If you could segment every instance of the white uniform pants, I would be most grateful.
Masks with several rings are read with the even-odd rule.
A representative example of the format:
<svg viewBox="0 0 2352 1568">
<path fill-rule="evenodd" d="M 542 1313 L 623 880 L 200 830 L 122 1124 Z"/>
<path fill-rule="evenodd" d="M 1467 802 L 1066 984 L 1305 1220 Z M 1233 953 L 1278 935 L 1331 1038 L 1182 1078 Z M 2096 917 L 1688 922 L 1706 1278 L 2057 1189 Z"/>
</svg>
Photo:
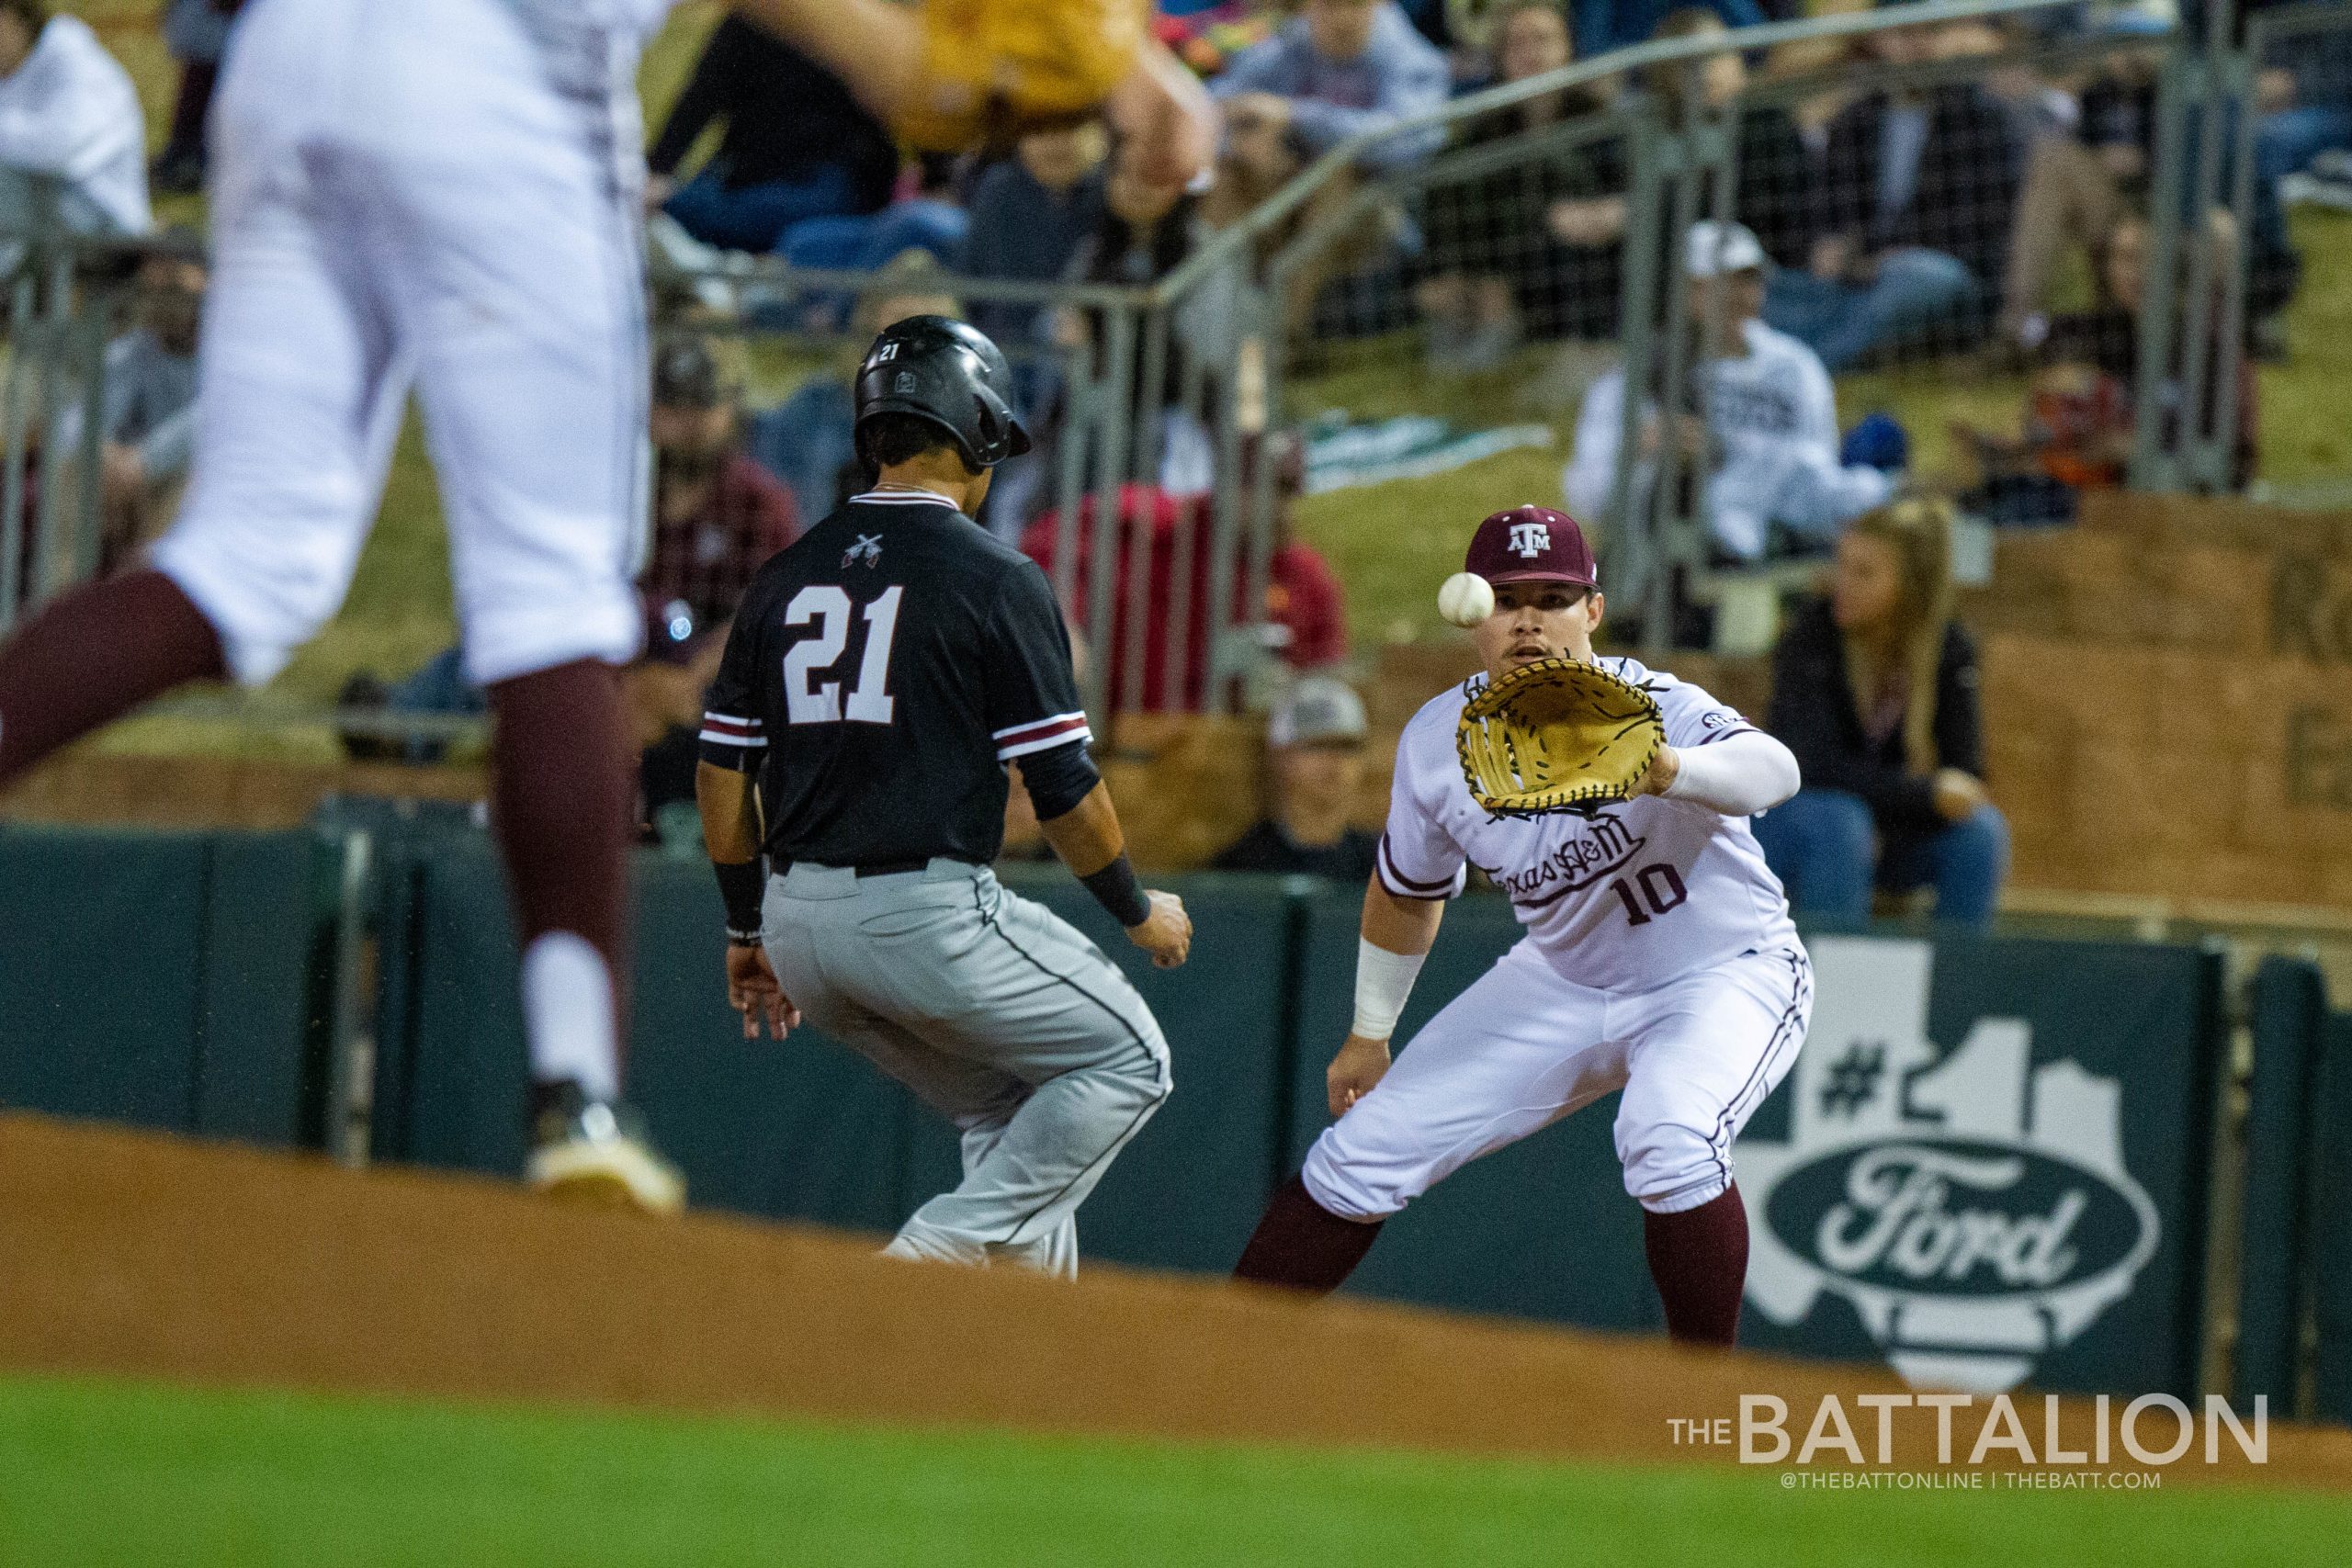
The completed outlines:
<svg viewBox="0 0 2352 1568">
<path fill-rule="evenodd" d="M 1527 1136 L 1614 1089 L 1623 1089 L 1613 1133 L 1627 1190 L 1648 1210 L 1663 1213 L 1692 1209 L 1725 1192 L 1732 1180 L 1731 1145 L 1749 1117 L 1790 1068 L 1805 1034 L 1812 1001 L 1811 964 L 1798 945 L 1747 953 L 1643 993 L 1599 991 L 1564 979 L 1531 942 L 1522 942 L 1433 1018 L 1398 1055 L 1385 1077 L 1319 1137 L 1304 1164 L 1303 1183 L 1318 1205 L 1340 1216 L 1368 1221 L 1390 1215 L 1467 1162 Z"/>
<path fill-rule="evenodd" d="M 266 681 L 340 606 L 374 516 L 407 392 L 417 391 L 441 488 L 469 675 L 485 684 L 588 657 L 624 661 L 637 649 L 642 621 L 630 583 L 642 531 L 646 383 L 633 34 L 599 28 L 532 28 L 503 0 L 257 0 L 240 23 L 213 112 L 215 261 L 202 334 L 196 454 L 183 513 L 155 558 L 220 632 L 232 673 L 248 683 Z"/>
</svg>

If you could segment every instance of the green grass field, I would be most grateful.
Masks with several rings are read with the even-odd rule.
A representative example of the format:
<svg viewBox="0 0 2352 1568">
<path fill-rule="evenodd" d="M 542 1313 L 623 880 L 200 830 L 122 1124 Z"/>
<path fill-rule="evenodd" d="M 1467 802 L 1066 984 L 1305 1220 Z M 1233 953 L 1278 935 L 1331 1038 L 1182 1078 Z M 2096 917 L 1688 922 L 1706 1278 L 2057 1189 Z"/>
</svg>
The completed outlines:
<svg viewBox="0 0 2352 1568">
<path fill-rule="evenodd" d="M 0 1378 L 0 1562 L 15 1564 L 266 1568 L 270 1564 L 422 1565 L 822 1564 L 1097 1568 L 1118 1563 L 1480 1565 L 1711 1562 L 1830 1568 L 2064 1565 L 2263 1564 L 2269 1568 L 2340 1563 L 2352 1506 L 2306 1497 L 2185 1489 L 2129 1494 L 1784 1492 L 1777 1471 L 1637 1470 L 1267 1448 L 1073 1440 L 985 1432 L 930 1432 L 248 1393 L 201 1393 L 93 1382 Z"/>
</svg>

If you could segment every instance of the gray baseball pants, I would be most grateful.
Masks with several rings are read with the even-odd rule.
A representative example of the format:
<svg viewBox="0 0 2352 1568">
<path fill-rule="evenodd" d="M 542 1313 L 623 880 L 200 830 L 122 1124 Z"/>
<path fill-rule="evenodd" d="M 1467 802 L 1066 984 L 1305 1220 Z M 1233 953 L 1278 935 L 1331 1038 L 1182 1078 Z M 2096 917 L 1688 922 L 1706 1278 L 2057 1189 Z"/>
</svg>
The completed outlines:
<svg viewBox="0 0 2352 1568">
<path fill-rule="evenodd" d="M 853 1046 L 960 1130 L 963 1181 L 919 1208 L 886 1250 L 893 1255 L 982 1266 L 1000 1259 L 1065 1278 L 1077 1272 L 1076 1208 L 1170 1090 L 1169 1052 L 1158 1025 L 1130 981 L 1089 940 L 1045 908 L 1005 889 L 989 869 L 937 858 L 923 870 L 859 878 L 851 870 L 797 863 L 770 881 L 763 907 L 763 943 L 781 985 L 808 1022 Z"/>
</svg>

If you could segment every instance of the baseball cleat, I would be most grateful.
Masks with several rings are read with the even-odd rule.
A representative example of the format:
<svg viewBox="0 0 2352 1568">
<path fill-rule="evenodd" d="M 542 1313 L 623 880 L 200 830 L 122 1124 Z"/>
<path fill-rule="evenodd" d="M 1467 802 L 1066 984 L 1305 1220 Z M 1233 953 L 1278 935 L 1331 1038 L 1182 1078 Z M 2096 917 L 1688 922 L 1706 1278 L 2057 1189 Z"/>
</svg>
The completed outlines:
<svg viewBox="0 0 2352 1568">
<path fill-rule="evenodd" d="M 570 1081 L 538 1089 L 541 1103 L 525 1179 L 531 1188 L 562 1201 L 667 1215 L 680 1213 L 684 1205 L 684 1180 L 677 1169 L 654 1151 L 637 1112 L 628 1105 L 590 1100 Z"/>
</svg>

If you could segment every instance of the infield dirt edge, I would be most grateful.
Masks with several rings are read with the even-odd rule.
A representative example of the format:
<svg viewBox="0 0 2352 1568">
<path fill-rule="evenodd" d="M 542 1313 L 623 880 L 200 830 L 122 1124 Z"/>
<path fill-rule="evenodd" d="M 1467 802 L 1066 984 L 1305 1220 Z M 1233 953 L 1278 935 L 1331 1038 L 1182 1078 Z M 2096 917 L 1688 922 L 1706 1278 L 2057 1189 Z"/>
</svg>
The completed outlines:
<svg viewBox="0 0 2352 1568">
<path fill-rule="evenodd" d="M 1687 1353 L 1662 1343 L 1344 1300 L 1307 1304 L 1216 1280 L 1095 1268 L 1073 1286 L 1008 1270 L 974 1272 L 878 1259 L 868 1239 L 708 1213 L 672 1222 L 560 1207 L 498 1181 L 405 1168 L 347 1172 L 321 1159 L 16 1114 L 0 1122 L 0 1359 L 25 1371 L 92 1372 L 187 1382 L 1162 1438 L 1502 1453 L 1617 1462 L 1734 1462 L 1728 1450 L 1675 1445 L 1668 1417 L 1736 1414 L 1740 1393 L 1774 1393 L 1806 1414 L 1826 1395 L 1901 1391 L 1891 1372 L 1753 1355 Z M 2166 1477 L 2352 1490 L 2352 1433 L 2272 1422 L 2267 1465 L 2180 1463 Z M 1898 1425 L 1895 1468 L 1935 1468 L 1931 1430 Z M 2061 1423 L 2070 1447 L 2088 1447 L 2090 1403 L 2067 1401 Z"/>
</svg>

